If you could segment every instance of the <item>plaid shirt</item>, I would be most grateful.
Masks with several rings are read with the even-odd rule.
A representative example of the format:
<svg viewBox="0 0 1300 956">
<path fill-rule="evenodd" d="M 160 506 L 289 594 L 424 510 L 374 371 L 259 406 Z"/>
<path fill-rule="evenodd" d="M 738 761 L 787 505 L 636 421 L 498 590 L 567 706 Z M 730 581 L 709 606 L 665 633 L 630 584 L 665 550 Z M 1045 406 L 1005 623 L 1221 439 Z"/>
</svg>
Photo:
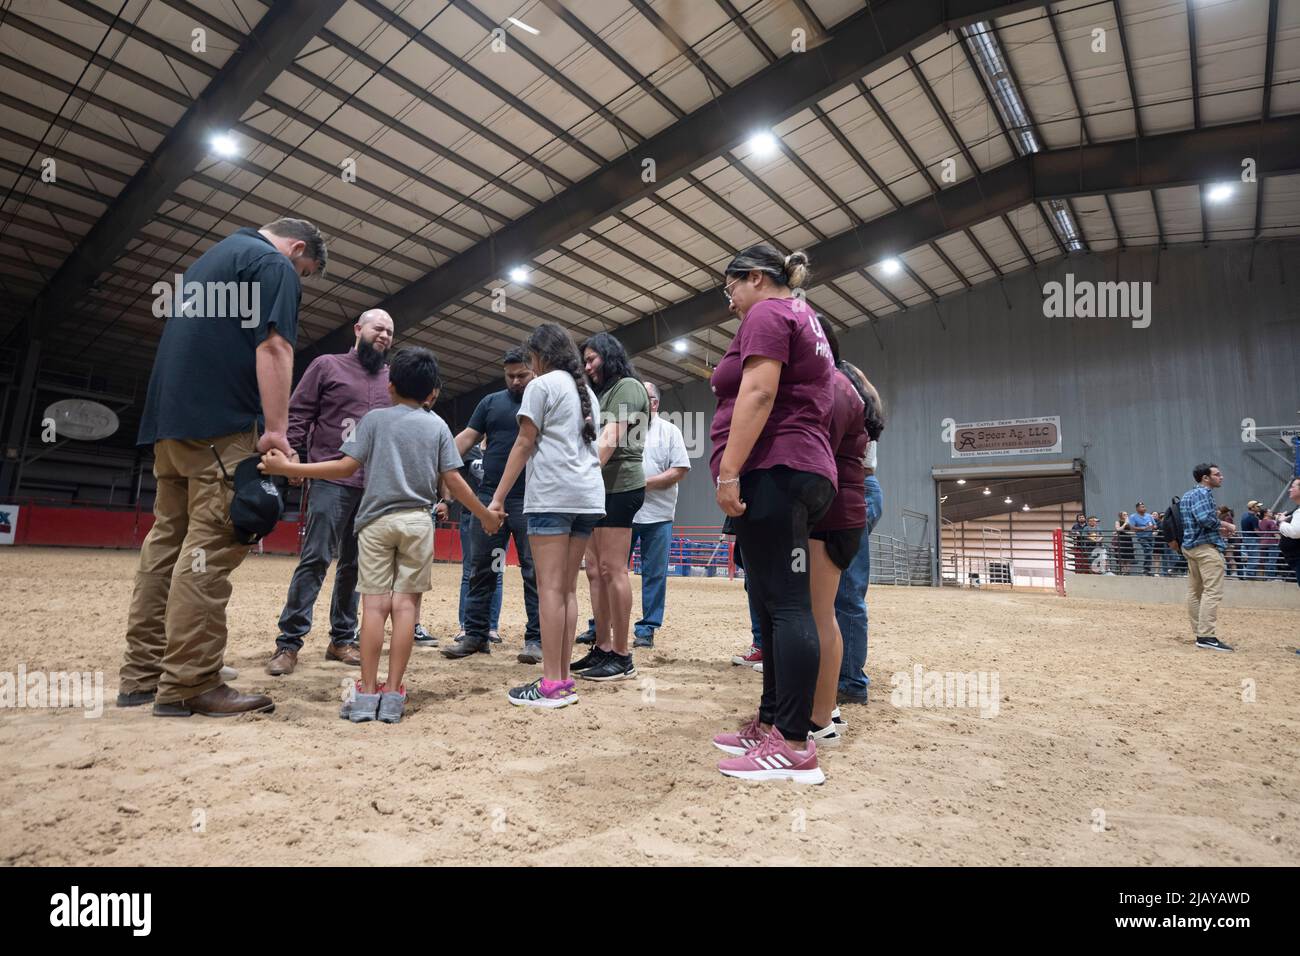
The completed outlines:
<svg viewBox="0 0 1300 956">
<path fill-rule="evenodd" d="M 1210 488 L 1199 485 L 1181 496 L 1179 507 L 1183 526 L 1182 547 L 1184 551 L 1202 544 L 1211 543 L 1222 552 L 1226 549 L 1220 533 L 1220 522 L 1213 494 Z"/>
</svg>

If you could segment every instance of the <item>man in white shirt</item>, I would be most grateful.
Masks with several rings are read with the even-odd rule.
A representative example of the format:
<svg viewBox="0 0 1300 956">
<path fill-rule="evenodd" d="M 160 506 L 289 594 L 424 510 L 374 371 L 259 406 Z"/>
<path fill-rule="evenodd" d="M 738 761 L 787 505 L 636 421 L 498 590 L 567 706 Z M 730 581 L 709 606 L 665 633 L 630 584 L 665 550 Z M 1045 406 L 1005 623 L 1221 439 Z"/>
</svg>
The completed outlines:
<svg viewBox="0 0 1300 956">
<path fill-rule="evenodd" d="M 639 540 L 641 545 L 642 603 L 643 617 L 634 625 L 634 647 L 653 647 L 654 632 L 662 626 L 665 606 L 667 569 L 679 484 L 691 467 L 682 433 L 677 426 L 659 416 L 660 397 L 657 387 L 649 382 L 642 382 L 649 396 L 650 418 L 643 454 L 643 463 L 646 480 L 644 503 L 633 519 L 631 546 L 634 551 Z"/>
</svg>

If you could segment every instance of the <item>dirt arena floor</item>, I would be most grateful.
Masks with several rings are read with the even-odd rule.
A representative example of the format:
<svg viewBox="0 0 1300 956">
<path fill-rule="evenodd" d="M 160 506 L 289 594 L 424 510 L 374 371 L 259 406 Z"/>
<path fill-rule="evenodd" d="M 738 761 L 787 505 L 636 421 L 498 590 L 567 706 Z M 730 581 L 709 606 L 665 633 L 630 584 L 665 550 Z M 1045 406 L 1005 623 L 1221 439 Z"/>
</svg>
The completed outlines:
<svg viewBox="0 0 1300 956">
<path fill-rule="evenodd" d="M 1220 636 L 1238 648 L 1234 655 L 1194 650 L 1181 608 L 1107 604 L 1043 595 L 893 588 L 872 590 L 871 705 L 844 709 L 851 724 L 843 747 L 825 753 L 826 785 L 746 784 L 719 776 L 710 736 L 753 713 L 761 677 L 728 661 L 748 640 L 741 584 L 711 579 L 670 579 L 667 621 L 653 652 L 638 654 L 639 681 L 582 687 L 580 705 L 549 713 L 513 708 L 503 693 L 537 671 L 514 660 L 522 640 L 521 587 L 513 568 L 507 575 L 500 651 L 461 662 L 418 649 L 407 678 L 411 702 L 401 725 L 350 725 L 336 717 L 340 688 L 354 670 L 323 661 L 324 635 L 313 633 L 296 674 L 274 680 L 263 673 L 293 560 L 253 556 L 236 572 L 227 662 L 243 671 L 235 686 L 274 695 L 275 714 L 223 720 L 165 720 L 112 706 L 135 556 L 126 552 L 7 548 L 0 553 L 0 671 L 103 670 L 107 707 L 97 720 L 69 710 L 0 710 L 0 862 L 7 864 L 873 864 L 1294 865 L 1300 861 L 1300 658 L 1295 653 L 1300 613 L 1226 611 Z M 997 715 L 969 708 L 891 706 L 891 674 L 924 670 L 997 673 Z M 459 566 L 440 565 L 422 619 L 439 635 L 454 634 Z"/>
</svg>

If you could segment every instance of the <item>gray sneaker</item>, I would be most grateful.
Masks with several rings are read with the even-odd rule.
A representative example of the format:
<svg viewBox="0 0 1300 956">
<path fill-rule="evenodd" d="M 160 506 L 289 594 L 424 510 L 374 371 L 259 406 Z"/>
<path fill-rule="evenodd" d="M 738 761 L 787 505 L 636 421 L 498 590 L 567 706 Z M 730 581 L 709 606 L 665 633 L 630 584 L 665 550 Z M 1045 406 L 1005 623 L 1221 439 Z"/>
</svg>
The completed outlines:
<svg viewBox="0 0 1300 956">
<path fill-rule="evenodd" d="M 344 701 L 340 709 L 340 718 L 349 720 L 353 722 L 365 722 L 375 720 L 380 706 L 381 693 L 367 694 L 361 692 L 358 685 L 354 690 L 351 699 Z"/>
<path fill-rule="evenodd" d="M 522 663 L 533 664 L 541 663 L 543 659 L 542 650 L 540 641 L 526 641 L 522 652 L 518 655 L 517 660 Z"/>
<path fill-rule="evenodd" d="M 398 723 L 402 718 L 407 698 L 405 692 L 390 692 L 384 691 L 380 696 L 378 707 L 378 720 L 387 723 Z"/>
</svg>

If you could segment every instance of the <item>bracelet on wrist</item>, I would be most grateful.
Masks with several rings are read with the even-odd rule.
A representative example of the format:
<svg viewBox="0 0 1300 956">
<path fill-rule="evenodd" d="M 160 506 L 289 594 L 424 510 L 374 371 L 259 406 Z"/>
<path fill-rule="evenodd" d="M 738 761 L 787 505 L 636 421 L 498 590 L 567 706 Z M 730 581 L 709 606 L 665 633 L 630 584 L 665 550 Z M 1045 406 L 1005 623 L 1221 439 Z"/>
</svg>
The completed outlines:
<svg viewBox="0 0 1300 956">
<path fill-rule="evenodd" d="M 730 479 L 722 479 L 720 476 L 716 481 L 716 487 L 719 488 L 724 485 L 733 484 L 739 484 L 740 478 L 738 477 Z"/>
</svg>

